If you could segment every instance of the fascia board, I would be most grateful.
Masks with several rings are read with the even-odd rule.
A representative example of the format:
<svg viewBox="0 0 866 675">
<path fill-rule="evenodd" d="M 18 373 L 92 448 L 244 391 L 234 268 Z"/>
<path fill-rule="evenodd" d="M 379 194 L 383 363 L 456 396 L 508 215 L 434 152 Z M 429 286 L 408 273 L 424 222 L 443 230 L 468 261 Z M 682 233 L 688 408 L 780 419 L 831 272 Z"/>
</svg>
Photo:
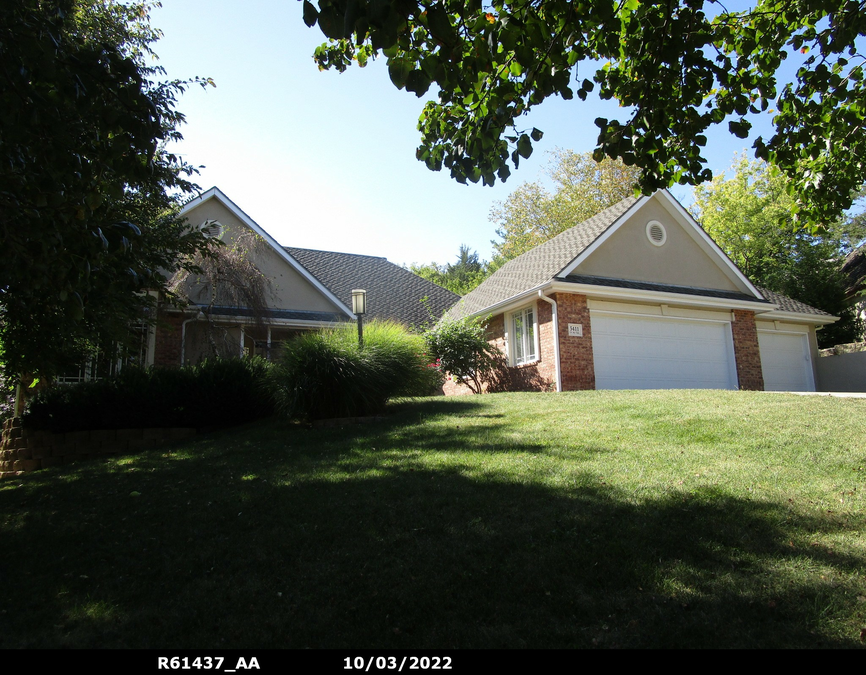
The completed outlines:
<svg viewBox="0 0 866 675">
<path fill-rule="evenodd" d="M 718 298 L 706 296 L 695 296 L 686 294 L 616 287 L 602 287 L 593 285 L 564 282 L 555 282 L 551 284 L 553 292 L 561 293 L 576 293 L 590 297 L 630 301 L 650 302 L 654 303 L 676 305 L 683 305 L 727 310 L 738 309 L 753 311 L 757 314 L 762 314 L 776 310 L 779 305 L 764 302 Z"/>
<path fill-rule="evenodd" d="M 615 221 L 594 241 L 558 273 L 554 276 L 567 276 L 573 272 L 579 265 L 613 235 L 626 220 L 651 198 L 648 196 L 643 196 Z"/>
<path fill-rule="evenodd" d="M 325 296 L 353 321 L 357 318 L 346 305 L 345 305 L 326 287 L 302 265 L 280 246 L 278 242 L 220 190 L 215 186 L 191 201 L 184 206 L 179 215 L 184 216 L 191 210 L 212 198 L 215 198 L 243 223 L 264 239 L 281 258 Z"/>
<path fill-rule="evenodd" d="M 834 323 L 840 319 L 835 316 L 809 314 L 779 310 L 761 315 L 761 320 L 770 320 L 783 321 L 793 323 L 828 325 Z"/>
</svg>

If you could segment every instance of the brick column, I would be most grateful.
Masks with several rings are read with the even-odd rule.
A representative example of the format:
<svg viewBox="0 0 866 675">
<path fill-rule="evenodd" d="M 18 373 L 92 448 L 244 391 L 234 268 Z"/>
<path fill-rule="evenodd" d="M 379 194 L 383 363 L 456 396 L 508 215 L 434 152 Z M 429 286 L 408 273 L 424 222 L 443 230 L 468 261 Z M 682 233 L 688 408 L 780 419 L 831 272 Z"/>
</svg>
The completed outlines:
<svg viewBox="0 0 866 675">
<path fill-rule="evenodd" d="M 160 367 L 177 367 L 181 366 L 182 336 L 182 326 L 186 317 L 181 313 L 159 312 L 156 325 L 154 365 Z"/>
<path fill-rule="evenodd" d="M 562 390 L 566 391 L 595 389 L 595 378 L 591 326 L 586 295 L 558 293 L 550 297 L 558 303 L 558 312 Z M 582 324 L 583 337 L 568 337 L 568 323 Z"/>
<path fill-rule="evenodd" d="M 764 385 L 757 332 L 754 312 L 741 310 L 733 310 L 732 331 L 739 389 L 763 391 Z"/>
</svg>

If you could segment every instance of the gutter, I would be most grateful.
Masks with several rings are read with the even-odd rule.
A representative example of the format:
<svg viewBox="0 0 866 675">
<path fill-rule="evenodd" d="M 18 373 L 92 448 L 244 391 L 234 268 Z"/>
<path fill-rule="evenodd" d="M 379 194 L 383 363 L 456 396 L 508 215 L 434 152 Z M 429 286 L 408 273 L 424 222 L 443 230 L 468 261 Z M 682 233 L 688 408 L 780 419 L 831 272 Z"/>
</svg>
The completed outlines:
<svg viewBox="0 0 866 675">
<path fill-rule="evenodd" d="M 819 324 L 823 326 L 839 321 L 839 317 L 828 315 L 822 315 L 810 314 L 777 310 L 755 316 L 756 320 L 771 320 L 788 322 L 793 323 L 806 323 L 810 325 Z"/>
<path fill-rule="evenodd" d="M 561 375 L 560 350 L 558 312 L 557 302 L 545 295 L 542 290 L 538 290 L 538 295 L 539 299 L 544 300 L 552 306 L 552 313 L 554 337 L 554 351 L 555 363 L 556 389 L 557 393 L 562 391 Z"/>
</svg>

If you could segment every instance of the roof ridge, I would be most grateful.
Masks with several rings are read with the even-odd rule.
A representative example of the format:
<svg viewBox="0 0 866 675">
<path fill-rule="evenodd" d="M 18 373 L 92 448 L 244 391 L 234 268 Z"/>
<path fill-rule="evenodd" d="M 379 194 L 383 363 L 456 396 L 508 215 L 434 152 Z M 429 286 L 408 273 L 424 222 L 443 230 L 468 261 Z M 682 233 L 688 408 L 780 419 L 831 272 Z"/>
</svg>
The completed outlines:
<svg viewBox="0 0 866 675">
<path fill-rule="evenodd" d="M 289 246 L 283 246 L 284 249 L 289 250 L 307 251 L 319 253 L 330 253 L 330 254 L 370 258 L 388 261 L 387 258 L 383 256 L 376 256 L 365 254 L 361 254 L 344 252 L 319 249 L 315 249 Z"/>
</svg>

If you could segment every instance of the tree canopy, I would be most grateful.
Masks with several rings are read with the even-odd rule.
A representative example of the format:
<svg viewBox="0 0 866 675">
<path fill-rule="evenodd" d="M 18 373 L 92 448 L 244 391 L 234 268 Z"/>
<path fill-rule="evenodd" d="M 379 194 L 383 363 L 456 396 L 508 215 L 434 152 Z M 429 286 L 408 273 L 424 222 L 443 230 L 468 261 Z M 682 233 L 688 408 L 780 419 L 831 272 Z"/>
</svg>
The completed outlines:
<svg viewBox="0 0 866 675">
<path fill-rule="evenodd" d="M 317 49 L 314 57 L 321 68 L 343 70 L 355 62 L 363 66 L 371 57 L 384 56 L 393 85 L 422 96 L 433 86 L 437 99 L 426 103 L 419 122 L 422 140 L 416 156 L 432 170 L 448 168 L 455 180 L 490 183 L 506 179 L 542 136 L 542 130 L 521 128 L 521 117 L 550 96 L 585 99 L 596 87 L 602 99 L 617 99 L 623 109 L 622 119 L 598 119 L 597 161 L 607 156 L 641 168 L 640 189 L 646 194 L 675 183 L 696 185 L 713 178 L 702 153 L 710 127 L 726 124 L 731 134 L 746 139 L 751 128 L 750 115 L 773 110 L 774 135 L 754 141 L 755 154 L 786 173 L 796 215 L 808 223 L 832 222 L 851 205 L 852 195 L 866 180 L 866 85 L 861 48 L 866 28 L 866 10 L 858 0 L 758 0 L 744 11 L 730 11 L 718 0 L 681 0 L 665 3 L 613 0 L 574 3 L 564 0 L 412 0 L 303 0 L 303 17 L 308 26 L 318 26 L 330 41 Z M 802 60 L 792 82 L 780 85 L 778 73 L 784 60 L 792 56 Z"/>
<path fill-rule="evenodd" d="M 160 35 L 149 26 L 149 2 L 116 3 L 111 0 L 20 0 L 0 4 L 0 251 L 0 361 L 7 372 L 49 375 L 70 364 L 95 342 L 122 339 L 131 321 L 142 321 L 150 300 L 144 290 L 164 291 L 168 275 L 189 255 L 208 246 L 203 233 L 190 230 L 175 217 L 179 200 L 196 187 L 188 180 L 194 169 L 165 150 L 165 142 L 178 139 L 183 116 L 175 110 L 176 99 L 189 82 L 158 82 L 163 70 L 148 64 L 153 41 Z"/>
<path fill-rule="evenodd" d="M 528 182 L 521 185 L 503 202 L 497 202 L 491 210 L 490 218 L 497 226 L 496 233 L 502 240 L 493 244 L 497 256 L 506 261 L 518 256 L 633 194 L 640 172 L 636 166 L 626 166 L 622 161 L 605 159 L 597 164 L 591 154 L 558 149 L 551 153 L 552 159 L 545 171 L 555 187 L 552 194 L 539 182 Z"/>
<path fill-rule="evenodd" d="M 741 157 L 734 167 L 734 176 L 718 176 L 710 183 L 697 187 L 692 211 L 707 232 L 747 276 L 758 285 L 784 294 L 841 318 L 837 323 L 825 327 L 817 334 L 822 347 L 854 341 L 861 338 L 863 327 L 845 294 L 848 281 L 842 270 L 846 255 L 866 240 L 866 229 L 862 218 L 845 218 L 833 223 L 817 234 L 810 234 L 795 226 L 791 219 L 792 198 L 786 189 L 788 181 L 784 175 L 762 162 Z"/>
<path fill-rule="evenodd" d="M 459 295 L 465 295 L 479 285 L 497 266 L 491 267 L 490 263 L 480 260 L 477 251 L 473 251 L 466 245 L 460 245 L 455 263 L 438 264 L 434 262 L 427 264 L 412 264 L 409 268 L 412 272 Z"/>
</svg>

